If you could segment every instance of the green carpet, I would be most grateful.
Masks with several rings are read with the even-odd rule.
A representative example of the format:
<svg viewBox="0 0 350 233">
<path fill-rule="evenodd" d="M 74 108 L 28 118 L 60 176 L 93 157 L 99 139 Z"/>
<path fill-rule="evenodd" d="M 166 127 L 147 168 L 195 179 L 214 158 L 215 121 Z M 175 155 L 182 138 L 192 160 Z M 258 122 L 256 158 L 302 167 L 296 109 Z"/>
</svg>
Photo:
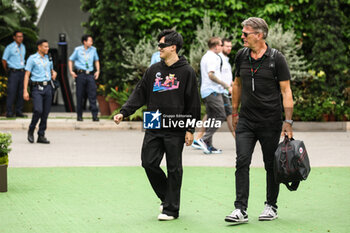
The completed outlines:
<svg viewBox="0 0 350 233">
<path fill-rule="evenodd" d="M 263 232 L 273 233 L 288 232 L 327 232 L 344 233 L 350 231 L 350 168 L 313 168 L 307 181 L 302 182 L 297 192 L 290 192 L 282 185 L 279 200 L 279 219 L 271 222 L 259 222 L 257 218 L 263 208 L 263 203 L 265 199 L 265 171 L 261 168 L 252 168 L 249 205 L 248 211 L 250 223 L 236 226 L 231 226 L 224 222 L 224 217 L 233 210 L 234 192 L 234 168 L 185 167 L 181 200 L 180 218 L 170 222 L 159 222 L 156 218 L 159 213 L 159 202 L 152 190 L 142 168 L 138 167 L 100 167 L 96 168 L 8 168 L 8 174 L 9 192 L 0 194 L 0 233 L 25 233 L 29 232 L 42 233 L 78 233 L 102 233 L 107 232 L 132 233 L 162 232 L 166 233 L 193 232 L 197 233 L 238 232 L 244 233 Z"/>
</svg>

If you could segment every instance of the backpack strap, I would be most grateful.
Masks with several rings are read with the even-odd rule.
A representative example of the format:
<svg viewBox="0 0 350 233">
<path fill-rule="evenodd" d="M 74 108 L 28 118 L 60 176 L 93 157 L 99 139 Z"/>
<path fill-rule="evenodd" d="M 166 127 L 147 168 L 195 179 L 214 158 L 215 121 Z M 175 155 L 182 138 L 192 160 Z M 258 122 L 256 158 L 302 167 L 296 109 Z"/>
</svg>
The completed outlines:
<svg viewBox="0 0 350 233">
<path fill-rule="evenodd" d="M 240 66 L 240 58 L 243 53 L 244 55 L 248 53 L 249 49 L 247 47 L 243 47 L 245 48 L 240 49 L 237 53 L 235 60 L 235 65 L 236 71 L 239 70 Z"/>
<path fill-rule="evenodd" d="M 273 74 L 276 81 L 278 84 L 278 80 L 276 68 L 276 55 L 278 50 L 274 48 L 271 48 L 270 58 L 270 62 L 269 67 L 273 70 Z"/>
<path fill-rule="evenodd" d="M 295 191 L 297 190 L 300 183 L 300 181 L 294 181 L 290 184 L 288 183 L 284 183 L 289 191 Z"/>
</svg>

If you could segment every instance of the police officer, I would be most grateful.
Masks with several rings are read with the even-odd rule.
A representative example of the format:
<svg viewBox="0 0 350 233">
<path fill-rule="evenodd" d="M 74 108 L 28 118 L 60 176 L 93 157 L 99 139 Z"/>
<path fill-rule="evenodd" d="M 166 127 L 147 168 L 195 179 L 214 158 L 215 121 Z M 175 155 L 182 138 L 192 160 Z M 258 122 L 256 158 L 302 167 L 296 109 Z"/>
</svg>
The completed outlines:
<svg viewBox="0 0 350 233">
<path fill-rule="evenodd" d="M 96 48 L 92 46 L 93 42 L 92 36 L 88 35 L 83 35 L 81 40 L 83 45 L 76 47 L 73 53 L 69 58 L 69 70 L 71 75 L 76 81 L 77 112 L 77 121 L 83 121 L 82 114 L 82 110 L 85 93 L 87 93 L 88 99 L 89 99 L 90 107 L 92 113 L 93 121 L 99 121 L 98 116 L 97 118 L 98 110 L 96 103 L 96 85 L 95 80 L 97 80 L 99 76 L 100 72 L 100 66 L 99 59 Z M 94 72 L 94 68 L 93 64 L 95 64 L 96 72 Z M 74 63 L 75 71 L 73 71 L 73 61 Z"/>
<path fill-rule="evenodd" d="M 17 117 L 25 117 L 22 112 L 23 106 L 23 87 L 25 60 L 26 49 L 23 43 L 23 33 L 19 31 L 15 31 L 13 34 L 14 41 L 5 48 L 2 58 L 2 62 L 4 69 L 8 74 L 8 81 L 7 100 L 6 104 L 7 112 L 6 117 L 13 117 L 15 116 L 12 110 L 12 106 L 16 100 L 15 110 Z"/>
<path fill-rule="evenodd" d="M 24 82 L 23 97 L 27 102 L 29 99 L 29 95 L 27 90 L 28 86 L 29 78 L 30 77 L 32 84 L 31 94 L 32 94 L 34 108 L 33 113 L 32 119 L 29 127 L 28 134 L 28 142 L 33 143 L 34 141 L 34 132 L 36 125 L 40 119 L 39 129 L 37 142 L 46 144 L 50 143 L 45 136 L 45 132 L 47 124 L 47 120 L 49 112 L 51 107 L 52 97 L 53 90 L 51 84 L 51 78 L 55 81 L 57 74 L 53 69 L 53 65 L 47 56 L 49 48 L 48 40 L 43 39 L 39 39 L 37 43 L 38 52 L 34 54 L 29 57 L 25 68 L 26 72 L 25 73 Z"/>
</svg>

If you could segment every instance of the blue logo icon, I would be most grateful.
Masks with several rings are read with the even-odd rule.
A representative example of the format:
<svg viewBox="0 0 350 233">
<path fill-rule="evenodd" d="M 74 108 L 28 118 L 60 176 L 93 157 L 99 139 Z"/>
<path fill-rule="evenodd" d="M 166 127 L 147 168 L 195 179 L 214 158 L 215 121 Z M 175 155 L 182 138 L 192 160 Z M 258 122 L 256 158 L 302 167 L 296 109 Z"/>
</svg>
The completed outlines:
<svg viewBox="0 0 350 233">
<path fill-rule="evenodd" d="M 161 114 L 158 109 L 156 112 L 152 111 L 145 111 L 143 114 L 143 128 L 146 129 L 160 129 L 161 127 Z"/>
</svg>

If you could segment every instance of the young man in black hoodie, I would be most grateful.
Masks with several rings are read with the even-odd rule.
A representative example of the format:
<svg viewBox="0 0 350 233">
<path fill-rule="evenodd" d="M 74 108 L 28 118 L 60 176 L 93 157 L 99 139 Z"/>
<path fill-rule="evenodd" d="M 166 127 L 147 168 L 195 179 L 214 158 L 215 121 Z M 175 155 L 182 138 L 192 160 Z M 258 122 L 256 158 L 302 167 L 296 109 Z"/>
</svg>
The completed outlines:
<svg viewBox="0 0 350 233">
<path fill-rule="evenodd" d="M 147 111 L 154 111 L 152 121 L 157 118 L 162 114 L 163 122 L 166 118 L 173 122 L 187 122 L 200 119 L 200 103 L 195 72 L 184 57 L 179 57 L 178 53 L 182 46 L 183 42 L 182 36 L 174 30 L 164 30 L 158 36 L 158 48 L 160 52 L 161 62 L 156 63 L 147 69 L 143 77 L 137 85 L 128 100 L 122 107 L 119 114 L 114 116 L 115 123 L 119 124 L 123 118 L 129 116 L 142 106 L 147 104 Z M 161 201 L 159 220 L 172 220 L 178 218 L 179 214 L 180 198 L 180 192 L 182 180 L 182 152 L 184 143 L 188 146 L 192 145 L 194 129 L 193 125 L 185 125 L 182 127 L 171 127 L 163 125 L 158 129 L 146 129 L 142 149 L 141 157 L 143 166 L 153 189 Z M 167 176 L 159 166 L 165 152 L 166 156 L 167 172 Z"/>
</svg>

